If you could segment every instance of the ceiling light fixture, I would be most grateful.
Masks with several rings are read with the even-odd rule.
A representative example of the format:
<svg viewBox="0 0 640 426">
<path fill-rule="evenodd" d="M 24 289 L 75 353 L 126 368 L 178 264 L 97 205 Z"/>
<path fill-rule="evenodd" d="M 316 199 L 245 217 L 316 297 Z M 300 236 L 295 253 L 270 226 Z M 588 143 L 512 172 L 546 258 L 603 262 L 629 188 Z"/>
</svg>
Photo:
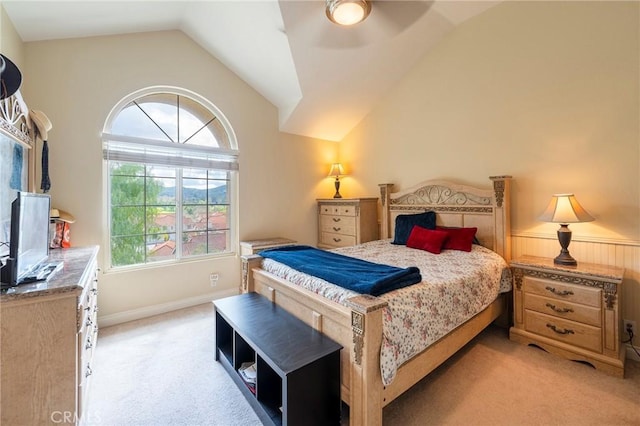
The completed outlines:
<svg viewBox="0 0 640 426">
<path fill-rule="evenodd" d="M 371 10 L 371 5 L 369 1 L 365 0 L 326 0 L 326 14 L 329 20 L 339 25 L 348 26 L 356 24 L 364 20 L 369 14 Z"/>
</svg>

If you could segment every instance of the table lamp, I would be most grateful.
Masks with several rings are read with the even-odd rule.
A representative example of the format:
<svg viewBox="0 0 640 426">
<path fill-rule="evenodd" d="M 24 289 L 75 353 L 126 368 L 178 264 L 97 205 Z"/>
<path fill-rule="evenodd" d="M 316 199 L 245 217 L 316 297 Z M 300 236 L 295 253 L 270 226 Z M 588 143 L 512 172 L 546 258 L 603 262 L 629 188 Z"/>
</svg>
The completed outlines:
<svg viewBox="0 0 640 426">
<path fill-rule="evenodd" d="M 333 163 L 331 166 L 330 171 L 328 175 L 330 177 L 334 177 L 335 175 L 335 186 L 336 192 L 333 197 L 334 198 L 342 198 L 342 197 L 339 192 L 340 184 L 339 177 L 345 175 L 344 170 L 344 169 L 341 163 Z"/>
<path fill-rule="evenodd" d="M 560 227 L 557 232 L 558 239 L 561 246 L 561 252 L 554 260 L 554 264 L 576 266 L 577 262 L 570 254 L 568 250 L 572 235 L 571 231 L 568 227 L 568 223 L 577 223 L 593 221 L 595 219 L 582 208 L 573 194 L 554 194 L 547 208 L 539 218 L 539 220 L 547 222 L 559 223 Z"/>
</svg>

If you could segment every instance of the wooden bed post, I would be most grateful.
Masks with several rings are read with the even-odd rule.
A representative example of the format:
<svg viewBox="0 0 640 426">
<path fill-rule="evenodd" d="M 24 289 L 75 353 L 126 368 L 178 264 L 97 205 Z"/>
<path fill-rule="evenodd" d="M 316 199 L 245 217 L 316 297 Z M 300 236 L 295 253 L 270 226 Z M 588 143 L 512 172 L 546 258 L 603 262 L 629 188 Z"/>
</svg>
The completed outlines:
<svg viewBox="0 0 640 426">
<path fill-rule="evenodd" d="M 494 250 L 504 258 L 508 263 L 511 258 L 511 241 L 510 208 L 510 192 L 511 176 L 491 176 L 490 178 L 493 182 L 495 194 L 495 232 L 496 238 Z"/>
<path fill-rule="evenodd" d="M 382 210 L 381 215 L 382 216 L 381 225 L 380 239 L 386 239 L 391 237 L 390 229 L 389 211 L 390 201 L 390 195 L 393 188 L 393 184 L 386 183 L 384 184 L 379 184 L 380 196 Z"/>
<path fill-rule="evenodd" d="M 351 352 L 350 391 L 350 425 L 381 426 L 384 402 L 382 398 L 383 388 L 380 367 L 380 350 L 382 342 L 383 328 L 383 309 L 388 303 L 370 295 L 360 295 L 349 299 L 348 304 L 351 308 L 351 322 L 353 337 Z"/>
<path fill-rule="evenodd" d="M 253 269 L 261 266 L 261 261 L 262 257 L 258 255 L 241 255 L 242 269 L 242 276 L 240 289 L 240 293 L 256 292 L 255 289 L 253 275 Z"/>
</svg>

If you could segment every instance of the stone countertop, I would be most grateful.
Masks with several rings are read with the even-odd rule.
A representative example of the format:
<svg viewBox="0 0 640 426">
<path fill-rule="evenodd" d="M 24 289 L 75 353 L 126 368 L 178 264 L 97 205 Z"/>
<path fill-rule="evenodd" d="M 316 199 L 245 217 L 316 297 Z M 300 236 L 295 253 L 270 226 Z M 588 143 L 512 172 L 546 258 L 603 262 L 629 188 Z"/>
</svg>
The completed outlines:
<svg viewBox="0 0 640 426">
<path fill-rule="evenodd" d="M 623 280 L 624 272 L 624 268 L 608 265 L 595 264 L 578 261 L 577 266 L 572 266 L 555 264 L 552 258 L 539 257 L 535 256 L 522 256 L 509 262 L 512 267 L 527 269 L 532 268 L 544 268 L 548 270 L 553 270 L 559 273 L 577 274 L 591 276 L 595 278 L 604 279 L 618 282 Z"/>
<path fill-rule="evenodd" d="M 62 269 L 55 273 L 50 280 L 23 284 L 0 291 L 0 302 L 6 302 L 35 297 L 38 297 L 70 292 L 75 292 L 82 289 L 82 283 L 85 282 L 85 273 L 91 273 L 86 268 L 97 256 L 99 250 L 99 246 L 88 246 L 84 247 L 75 247 L 64 249 L 51 249 L 47 262 L 52 262 L 63 261 L 64 265 Z"/>
</svg>

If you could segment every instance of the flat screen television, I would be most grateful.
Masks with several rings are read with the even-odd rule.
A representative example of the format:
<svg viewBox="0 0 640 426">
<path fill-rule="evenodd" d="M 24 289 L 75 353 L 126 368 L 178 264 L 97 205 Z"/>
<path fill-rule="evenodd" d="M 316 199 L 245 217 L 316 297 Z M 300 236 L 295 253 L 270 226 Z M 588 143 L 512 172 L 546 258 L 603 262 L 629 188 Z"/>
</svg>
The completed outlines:
<svg viewBox="0 0 640 426">
<path fill-rule="evenodd" d="M 9 257 L 0 274 L 2 287 L 19 285 L 27 277 L 31 277 L 34 271 L 48 258 L 49 250 L 50 195 L 44 194 L 39 194 L 27 192 L 18 192 L 17 197 L 12 203 L 11 210 L 11 223 L 9 249 Z"/>
</svg>

